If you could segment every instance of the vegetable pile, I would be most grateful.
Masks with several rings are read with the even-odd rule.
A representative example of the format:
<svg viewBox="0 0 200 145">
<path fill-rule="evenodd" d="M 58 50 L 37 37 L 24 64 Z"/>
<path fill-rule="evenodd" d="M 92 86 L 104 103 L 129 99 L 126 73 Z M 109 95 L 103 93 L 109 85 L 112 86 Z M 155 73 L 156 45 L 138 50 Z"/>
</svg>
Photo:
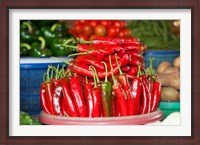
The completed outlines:
<svg viewBox="0 0 200 145">
<path fill-rule="evenodd" d="M 44 57 L 57 56 L 66 56 L 77 51 L 71 48 L 68 48 L 65 46 L 66 44 L 75 45 L 76 43 L 75 39 L 68 33 L 68 29 L 66 23 L 52 20 L 27 20 L 29 21 L 22 20 L 20 24 L 20 56 Z"/>
<path fill-rule="evenodd" d="M 96 38 L 98 36 L 118 37 L 123 38 L 132 38 L 131 34 L 131 30 L 126 26 L 126 22 L 125 21 L 117 20 L 76 20 L 74 23 L 73 27 L 70 28 L 70 33 L 73 34 L 74 37 L 79 38 L 85 40 L 92 40 Z"/>
<path fill-rule="evenodd" d="M 123 116 L 127 116 L 150 113 L 156 110 L 160 99 L 161 89 L 161 85 L 156 79 L 155 71 L 152 67 L 152 59 L 150 60 L 151 64 L 149 74 L 145 73 L 144 68 L 144 59 L 142 55 L 140 55 L 143 45 L 138 41 L 133 39 L 100 37 L 96 37 L 93 41 L 88 41 L 80 40 L 80 43 L 76 46 L 77 54 L 72 54 L 71 56 L 79 55 L 77 57 L 69 62 L 64 60 L 68 66 L 65 70 L 65 66 L 60 67 L 50 66 L 44 76 L 44 81 L 41 85 L 40 94 L 41 105 L 45 113 L 53 115 L 72 117 L 102 117 Z"/>
<path fill-rule="evenodd" d="M 133 20 L 127 22 L 127 26 L 131 29 L 132 35 L 138 38 L 140 38 L 141 43 L 147 44 L 148 50 L 179 50 L 180 48 L 180 21 L 164 20 Z"/>
<path fill-rule="evenodd" d="M 163 101 L 179 101 L 180 99 L 180 56 L 176 58 L 175 58 L 173 62 L 173 65 L 166 61 L 161 63 L 158 67 L 157 72 L 158 77 L 158 81 L 162 84 L 162 88 L 161 99 Z"/>
</svg>

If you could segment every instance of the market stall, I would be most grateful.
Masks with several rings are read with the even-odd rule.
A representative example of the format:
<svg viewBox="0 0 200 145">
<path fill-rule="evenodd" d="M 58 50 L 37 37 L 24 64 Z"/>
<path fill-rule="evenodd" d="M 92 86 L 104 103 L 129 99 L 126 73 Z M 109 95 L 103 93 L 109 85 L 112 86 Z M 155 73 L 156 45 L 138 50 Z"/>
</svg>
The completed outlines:
<svg viewBox="0 0 200 145">
<path fill-rule="evenodd" d="M 173 20 L 134 20 L 130 21 L 120 20 L 78 20 L 74 21 L 44 20 L 24 20 L 20 22 L 20 124 L 48 124 L 83 125 L 88 124 L 97 125 L 102 124 L 107 125 L 136 124 L 145 125 L 159 121 L 164 121 L 172 112 L 180 112 L 180 22 Z"/>
</svg>

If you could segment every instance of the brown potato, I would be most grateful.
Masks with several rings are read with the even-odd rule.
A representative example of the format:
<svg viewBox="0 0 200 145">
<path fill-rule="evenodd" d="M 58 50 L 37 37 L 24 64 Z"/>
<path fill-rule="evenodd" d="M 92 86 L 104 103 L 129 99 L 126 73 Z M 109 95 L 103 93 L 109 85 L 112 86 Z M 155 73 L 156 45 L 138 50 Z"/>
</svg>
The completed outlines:
<svg viewBox="0 0 200 145">
<path fill-rule="evenodd" d="M 175 58 L 173 62 L 174 67 L 180 68 L 180 56 L 176 58 Z"/>
<path fill-rule="evenodd" d="M 163 73 L 167 68 L 171 66 L 172 65 L 168 62 L 167 61 L 160 63 L 160 64 L 157 69 L 158 74 L 159 73 Z"/>
<path fill-rule="evenodd" d="M 180 71 L 179 68 L 175 67 L 169 67 L 162 73 L 165 74 L 166 74 L 174 72 L 179 72 Z"/>
<path fill-rule="evenodd" d="M 163 74 L 158 74 L 157 73 L 158 77 L 157 81 L 160 82 L 162 86 L 171 87 L 176 88 L 174 89 L 180 90 L 180 72 L 171 72 L 173 73 Z"/>
<path fill-rule="evenodd" d="M 175 88 L 169 87 L 162 87 L 161 92 L 161 100 L 164 101 L 178 101 L 179 100 L 178 96 L 178 92 Z"/>
</svg>

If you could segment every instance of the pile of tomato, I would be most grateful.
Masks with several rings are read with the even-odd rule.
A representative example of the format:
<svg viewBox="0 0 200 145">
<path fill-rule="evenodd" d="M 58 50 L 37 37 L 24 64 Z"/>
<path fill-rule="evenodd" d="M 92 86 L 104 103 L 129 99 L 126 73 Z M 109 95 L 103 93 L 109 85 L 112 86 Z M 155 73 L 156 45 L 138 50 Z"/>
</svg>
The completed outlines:
<svg viewBox="0 0 200 145">
<path fill-rule="evenodd" d="M 118 20 L 77 20 L 73 23 L 75 24 L 71 27 L 69 32 L 75 37 L 85 40 L 92 40 L 96 38 L 98 36 L 106 36 L 114 38 L 116 37 L 121 38 L 132 38 L 131 31 L 127 26 L 127 25 L 126 21 Z"/>
</svg>

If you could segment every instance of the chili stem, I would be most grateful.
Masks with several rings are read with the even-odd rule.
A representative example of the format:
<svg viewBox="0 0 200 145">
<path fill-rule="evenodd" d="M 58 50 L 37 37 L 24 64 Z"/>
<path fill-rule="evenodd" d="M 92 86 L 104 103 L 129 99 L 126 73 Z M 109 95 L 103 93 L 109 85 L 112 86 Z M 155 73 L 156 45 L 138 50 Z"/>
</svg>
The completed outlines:
<svg viewBox="0 0 200 145">
<path fill-rule="evenodd" d="M 97 84 L 95 74 L 94 70 L 90 67 L 88 68 L 92 71 L 94 82 L 94 88 L 97 88 Z"/>
<path fill-rule="evenodd" d="M 43 82 L 46 82 L 45 76 L 47 76 L 47 73 L 44 73 L 43 76 Z"/>
<path fill-rule="evenodd" d="M 97 72 L 95 68 L 96 67 L 90 66 L 93 70 L 94 70 L 97 82 L 98 84 L 100 82 Z"/>
<path fill-rule="evenodd" d="M 51 27 L 51 30 L 52 32 L 56 30 L 55 29 L 58 27 L 61 27 L 61 24 L 57 23 L 55 24 Z"/>
<path fill-rule="evenodd" d="M 105 82 L 108 82 L 108 73 L 107 64 L 106 63 L 102 61 L 101 63 L 103 63 L 105 67 L 106 74 L 105 75 Z"/>
<path fill-rule="evenodd" d="M 20 47 L 24 47 L 28 50 L 32 49 L 30 48 L 32 47 L 28 44 L 26 43 L 22 43 L 21 42 Z"/>
<path fill-rule="evenodd" d="M 81 55 L 85 55 L 89 53 L 87 52 L 79 52 L 81 53 L 76 53 L 68 55 L 69 57 L 74 56 Z"/>
<path fill-rule="evenodd" d="M 38 40 L 42 41 L 41 42 L 41 44 L 40 49 L 44 49 L 46 44 L 46 42 L 44 38 L 40 36 L 39 38 L 38 36 Z"/>
<path fill-rule="evenodd" d="M 23 22 L 23 26 L 24 25 L 28 27 L 28 30 L 31 34 L 32 32 L 32 26 L 27 22 Z"/>
<path fill-rule="evenodd" d="M 117 58 L 117 54 L 115 54 L 116 63 L 118 67 L 120 75 L 124 74 L 123 73 L 121 69 Z"/>
<path fill-rule="evenodd" d="M 88 84 L 88 80 L 87 76 L 85 76 L 86 82 L 86 84 Z"/>
<path fill-rule="evenodd" d="M 138 71 L 137 76 L 138 78 L 141 74 L 141 69 L 140 71 L 141 64 L 138 65 Z"/>
<path fill-rule="evenodd" d="M 117 82 L 114 77 L 113 73 L 113 69 L 111 59 L 111 55 L 109 55 L 109 59 L 111 70 L 111 75 L 115 86 L 116 84 L 117 86 Z"/>
<path fill-rule="evenodd" d="M 91 44 L 91 41 L 87 41 L 82 39 L 77 38 L 78 41 L 82 44 Z"/>
<path fill-rule="evenodd" d="M 55 59 L 65 63 L 69 65 L 70 63 L 70 62 L 56 57 L 52 57 L 50 58 Z"/>
</svg>

